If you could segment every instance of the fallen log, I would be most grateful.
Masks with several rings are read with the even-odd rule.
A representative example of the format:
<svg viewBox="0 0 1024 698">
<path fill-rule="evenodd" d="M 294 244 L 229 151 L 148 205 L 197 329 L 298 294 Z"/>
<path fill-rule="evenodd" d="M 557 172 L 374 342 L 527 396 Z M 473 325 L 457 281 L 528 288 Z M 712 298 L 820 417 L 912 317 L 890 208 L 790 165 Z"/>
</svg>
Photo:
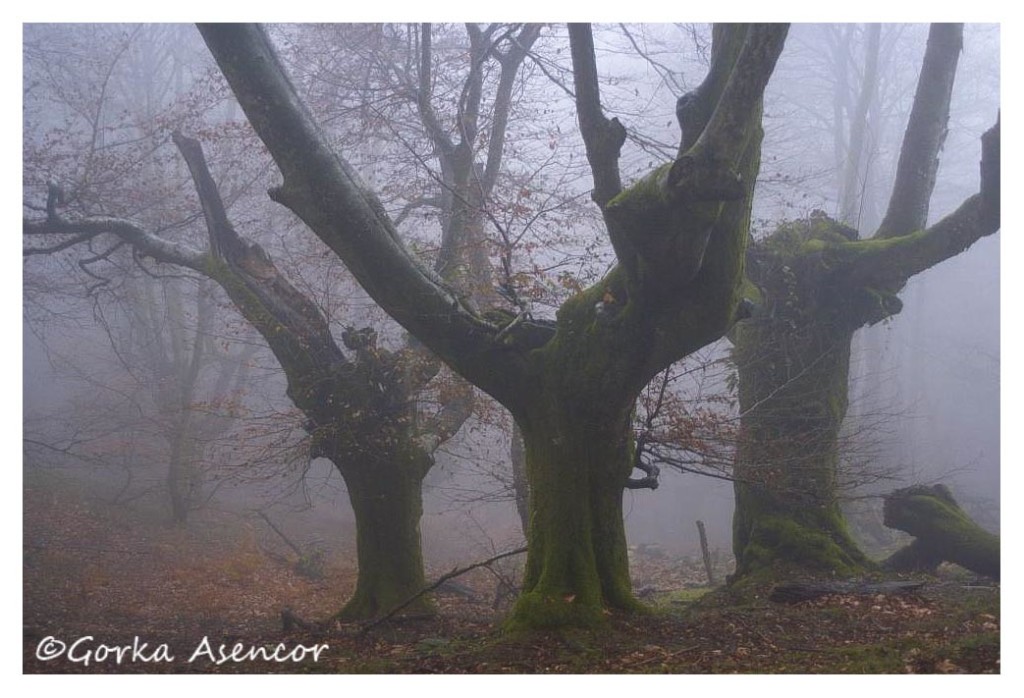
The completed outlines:
<svg viewBox="0 0 1024 698">
<path fill-rule="evenodd" d="M 885 525 L 905 532 L 915 537 L 915 541 L 883 561 L 883 567 L 895 571 L 933 571 L 941 561 L 952 562 L 976 573 L 998 580 L 1000 576 L 1000 538 L 977 525 L 959 506 L 947 486 L 939 484 L 934 486 L 914 486 L 897 490 L 885 496 L 883 511 Z"/>
</svg>

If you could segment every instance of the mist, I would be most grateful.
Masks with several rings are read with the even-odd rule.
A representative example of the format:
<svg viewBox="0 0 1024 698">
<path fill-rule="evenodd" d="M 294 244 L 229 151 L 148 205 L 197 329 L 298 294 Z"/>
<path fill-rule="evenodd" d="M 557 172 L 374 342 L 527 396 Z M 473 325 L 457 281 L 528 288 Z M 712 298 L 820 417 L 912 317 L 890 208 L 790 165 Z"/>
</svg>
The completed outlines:
<svg viewBox="0 0 1024 698">
<path fill-rule="evenodd" d="M 395 604 L 375 597 L 359 608 L 369 545 L 357 531 L 358 502 L 382 497 L 399 475 L 355 476 L 392 452 L 421 462 L 422 516 L 408 528 L 422 536 L 422 586 L 448 572 L 527 545 L 536 446 L 523 446 L 499 390 L 470 372 L 472 386 L 378 305 L 366 270 L 346 264 L 285 202 L 276 154 L 258 138 L 197 30 L 189 25 L 34 24 L 24 26 L 23 470 L 25 621 L 39 637 L 107 624 L 120 635 L 190 626 L 231 636 L 278 628 L 283 607 L 303 618 L 332 617 L 344 607 L 374 618 Z M 558 310 L 606 277 L 622 255 L 606 233 L 577 113 L 568 39 L 563 26 L 499 25 L 467 31 L 456 25 L 284 25 L 267 31 L 312 119 L 375 197 L 404 247 L 470 311 L 502 328 L 498 340 L 552 331 L 569 317 Z M 904 486 L 944 484 L 970 519 L 992 534 L 1000 530 L 1000 236 L 997 232 L 913 276 L 896 292 L 903 308 L 853 333 L 846 408 L 838 449 L 838 500 L 853 539 L 877 561 L 911 540 L 907 534 L 882 526 L 884 496 Z M 793 25 L 764 94 L 760 164 L 750 207 L 750 245 L 767 240 L 780 225 L 823 215 L 869 239 L 886 214 L 929 31 L 923 25 L 800 25 Z M 719 585 L 738 570 L 733 547 L 737 445 L 744 434 L 733 329 L 655 374 L 634 402 L 629 429 L 635 466 L 621 498 L 632 588 L 650 595 Z M 712 60 L 709 25 L 594 25 L 602 109 L 626 128 L 618 164 L 624 188 L 678 154 L 677 99 L 700 86 Z M 968 24 L 965 30 L 926 226 L 934 226 L 977 190 L 983 133 L 996 123 L 1000 107 L 999 26 Z M 529 576 L 522 553 L 467 574 L 435 594 L 443 614 L 465 597 L 480 605 L 474 614 L 500 623 Z M 28 221 L 126 220 L 136 227 L 121 237 L 82 229 L 37 233 Z M 159 569 L 177 585 L 155 611 L 138 587 Z M 598 315 L 622 300 L 609 283 L 595 307 Z M 221 271 L 234 261 L 246 275 L 248 287 Z M 214 234 L 217 213 L 210 201 L 222 201 L 226 232 Z M 219 246 L 226 262 L 192 262 Z M 136 594 L 122 592 L 121 578 L 134 580 Z M 197 162 L 211 175 L 204 195 Z M 301 371 L 330 364 L 312 381 Z M 467 59 L 485 40 L 492 50 Z M 203 149 L 189 158 L 189 138 Z"/>
</svg>

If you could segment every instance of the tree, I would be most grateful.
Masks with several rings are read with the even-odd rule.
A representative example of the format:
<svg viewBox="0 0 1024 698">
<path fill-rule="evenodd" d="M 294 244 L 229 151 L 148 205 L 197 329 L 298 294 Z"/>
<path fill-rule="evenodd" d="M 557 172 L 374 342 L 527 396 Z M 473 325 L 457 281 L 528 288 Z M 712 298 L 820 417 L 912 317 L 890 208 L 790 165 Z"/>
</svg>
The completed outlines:
<svg viewBox="0 0 1024 698">
<path fill-rule="evenodd" d="M 166 164 L 158 157 L 138 158 L 154 146 L 153 133 L 183 92 L 191 69 L 186 31 L 180 26 L 149 27 L 108 25 L 48 27 L 36 25 L 26 29 L 25 182 L 38 186 L 43 172 L 76 185 L 63 191 L 66 205 L 81 211 L 94 210 L 116 197 L 121 211 L 140 218 L 173 200 L 163 187 L 170 178 Z M 230 426 L 222 411 L 211 408 L 244 382 L 244 362 L 232 361 L 215 347 L 208 333 L 215 322 L 216 306 L 203 292 L 189 292 L 187 282 L 174 275 L 152 278 L 123 266 L 116 278 L 104 275 L 119 252 L 116 244 L 79 255 L 66 278 L 80 285 L 84 274 L 93 297 L 92 320 L 101 327 L 126 381 L 113 386 L 98 377 L 89 379 L 95 392 L 106 392 L 132 404 L 142 421 L 120 429 L 127 444 L 126 432 L 133 431 L 132 440 L 154 446 L 141 460 L 167 463 L 162 478 L 175 521 L 182 524 L 198 499 L 203 451 L 210 441 Z M 30 304 L 45 298 L 52 307 L 70 308 L 69 299 L 57 293 L 53 263 L 38 265 L 48 283 L 25 293 Z M 68 358 L 83 376 L 90 372 L 78 346 Z M 26 321 L 36 329 L 40 314 L 26 311 Z M 128 479 L 120 496 L 126 494 L 136 469 L 126 469 Z M 194 103 L 195 112 L 210 108 L 208 103 Z M 145 430 L 157 438 L 136 438 Z M 210 377 L 212 394 L 202 385 Z M 54 326 L 52 316 L 41 321 Z"/>
<path fill-rule="evenodd" d="M 219 350 L 213 340 L 212 327 L 216 317 L 216 308 L 204 279 L 190 295 L 179 278 L 142 279 L 130 284 L 125 299 L 128 326 L 118 333 L 107 331 L 122 366 L 145 391 L 156 410 L 155 421 L 158 433 L 167 443 L 167 467 L 166 482 L 173 522 L 185 524 L 190 510 L 200 502 L 204 475 L 202 467 L 207 446 L 231 426 L 230 409 L 224 409 L 244 388 L 253 347 L 247 347 L 238 357 Z M 203 377 L 213 372 L 213 384 L 205 392 Z"/>
<path fill-rule="evenodd" d="M 374 330 L 349 328 L 341 338 L 352 354 L 347 356 L 335 342 L 323 312 L 284 278 L 262 247 L 241 238 L 231 224 L 198 142 L 176 133 L 175 142 L 189 166 L 201 202 L 209 236 L 209 248 L 205 252 L 161 238 L 124 219 L 89 217 L 68 220 L 57 211 L 57 190 L 51 190 L 45 221 L 25 221 L 24 235 L 61 235 L 78 244 L 110 234 L 158 262 L 187 268 L 218 283 L 241 314 L 258 330 L 283 368 L 288 382 L 288 395 L 307 418 L 306 426 L 312 437 L 311 453 L 329 458 L 343 474 L 356 515 L 359 570 L 356 593 L 344 611 L 357 617 L 370 616 L 406 599 L 423 586 L 424 578 L 419 536 L 420 482 L 432 463 L 430 455 L 414 438 L 411 396 L 436 374 L 438 363 L 425 360 L 419 352 L 394 353 L 378 347 Z"/>
<path fill-rule="evenodd" d="M 172 138 L 188 166 L 201 203 L 209 243 L 205 252 L 153 232 L 127 218 L 102 216 L 78 210 L 71 216 L 64 212 L 65 191 L 51 184 L 42 220 L 25 220 L 25 236 L 59 236 L 56 245 L 28 247 L 26 255 L 53 253 L 114 237 L 105 259 L 121 246 L 132 246 L 134 256 L 182 267 L 218 283 L 244 318 L 260 332 L 287 375 L 289 398 L 306 416 L 305 426 L 311 435 L 310 455 L 328 457 L 343 475 L 356 517 L 359 570 L 356 593 L 338 616 L 348 619 L 372 617 L 400 604 L 421 590 L 424 580 L 419 531 L 422 480 L 433 463 L 432 452 L 456 432 L 472 410 L 472 392 L 462 388 L 450 389 L 442 407 L 428 416 L 420 411 L 417 397 L 440 370 L 439 362 L 415 340 L 397 349 L 386 349 L 374 328 L 349 326 L 340 336 L 347 353 L 335 342 L 326 313 L 290 282 L 260 245 L 242 238 L 234 228 L 198 141 L 178 133 Z M 433 204 L 440 209 L 444 232 L 436 267 L 471 303 L 482 287 L 492 291 L 481 222 L 488 198 L 501 169 L 505 127 L 512 107 L 511 91 L 522 59 L 539 34 L 539 27 L 469 29 L 471 63 L 458 106 L 457 139 L 452 141 L 431 103 L 431 28 L 425 24 L 418 32 L 420 76 L 406 72 L 397 92 L 409 94 L 441 159 L 443 185 Z M 500 74 L 489 112 L 480 106 L 485 93 L 482 72 L 488 61 L 498 61 Z M 485 143 L 486 169 L 472 168 L 478 144 Z M 407 611 L 424 613 L 432 608 L 422 595 Z M 489 117 L 490 137 L 480 136 L 478 118 Z M 376 59 L 387 62 L 388 53 L 379 53 Z M 515 291 L 506 283 L 507 294 L 515 299 Z"/>
<path fill-rule="evenodd" d="M 747 268 L 759 309 L 735 333 L 735 355 L 738 368 L 741 437 L 735 463 L 734 549 L 739 577 L 783 563 L 806 569 L 850 573 L 870 565 L 848 534 L 836 495 L 839 431 L 846 413 L 851 341 L 857 329 L 897 314 L 902 306 L 897 294 L 910 278 L 953 256 L 999 228 L 999 123 L 983 135 L 980 192 L 968 198 L 957 210 L 931 226 L 926 225 L 939 154 L 946 133 L 952 86 L 962 42 L 962 25 L 932 25 L 887 213 L 873 237 L 859 240 L 856 231 L 820 213 L 783 226 L 749 248 Z"/>
<path fill-rule="evenodd" d="M 723 335 L 736 317 L 748 230 L 750 199 L 759 164 L 762 94 L 785 40 L 785 25 L 732 25 L 715 28 L 712 66 L 704 83 L 678 105 L 684 136 L 677 158 L 624 189 L 616 165 L 626 133 L 621 123 L 602 114 L 590 26 L 570 26 L 577 112 L 594 180 L 594 200 L 600 208 L 619 263 L 601 281 L 561 304 L 554 326 L 536 322 L 524 310 L 509 321 L 495 321 L 472 307 L 460 294 L 420 264 L 404 248 L 378 200 L 342 156 L 332 150 L 299 99 L 265 32 L 258 27 L 207 24 L 199 28 L 237 99 L 283 175 L 283 184 L 270 192 L 271 198 L 293 210 L 343 261 L 367 292 L 395 319 L 467 379 L 510 409 L 523 433 L 530 490 L 529 553 L 523 590 L 511 617 L 512 628 L 600 623 L 606 609 L 636 608 L 630 588 L 622 514 L 622 492 L 632 466 L 631 416 L 635 399 L 648 381 L 672 362 Z"/>
</svg>

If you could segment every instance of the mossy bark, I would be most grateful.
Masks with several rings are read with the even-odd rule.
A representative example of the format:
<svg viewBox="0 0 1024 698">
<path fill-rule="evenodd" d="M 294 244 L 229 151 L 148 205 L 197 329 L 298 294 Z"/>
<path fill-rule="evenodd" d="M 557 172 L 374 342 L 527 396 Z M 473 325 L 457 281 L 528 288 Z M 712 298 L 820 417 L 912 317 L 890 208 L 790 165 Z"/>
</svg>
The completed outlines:
<svg viewBox="0 0 1024 698">
<path fill-rule="evenodd" d="M 847 239 L 853 232 L 822 216 L 782 227 L 751 250 L 747 270 L 760 292 L 760 303 L 755 316 L 742 323 L 733 334 L 741 417 L 740 441 L 735 462 L 734 552 L 737 560 L 736 578 L 782 565 L 817 573 L 852 574 L 871 565 L 848 533 L 837 498 L 840 432 L 847 411 L 850 350 L 853 333 L 861 322 L 849 320 L 851 303 L 864 300 L 830 288 L 827 266 L 815 246 Z"/>
<path fill-rule="evenodd" d="M 848 533 L 837 499 L 837 470 L 839 459 L 839 431 L 846 412 L 851 333 L 811 325 L 799 328 L 771 319 L 752 320 L 738 332 L 735 352 L 739 377 L 739 399 L 741 414 L 741 437 L 735 464 L 735 484 L 734 548 L 738 577 L 781 564 L 814 571 L 848 575 L 869 564 Z"/>
<path fill-rule="evenodd" d="M 623 485 L 630 472 L 631 433 L 626 421 L 598 423 L 574 419 L 572 415 L 547 412 L 551 419 L 534 419 L 522 426 L 530 485 L 529 553 L 522 593 L 507 624 L 510 629 L 593 625 L 604 620 L 608 609 L 636 610 L 640 607 L 632 595 L 622 511 Z"/>
<path fill-rule="evenodd" d="M 610 609 L 640 609 L 632 595 L 622 509 L 623 489 L 633 467 L 632 412 L 636 396 L 646 380 L 635 370 L 652 343 L 643 339 L 652 332 L 643 316 L 631 313 L 617 273 L 606 284 L 588 290 L 565 303 L 558 313 L 558 332 L 552 340 L 531 355 L 533 373 L 522 394 L 523 401 L 514 412 L 523 437 L 529 491 L 528 556 L 522 594 L 507 623 L 510 629 L 592 625 L 602 621 Z"/>
<path fill-rule="evenodd" d="M 525 313 L 510 323 L 501 323 L 476 310 L 411 259 L 378 198 L 364 186 L 347 162 L 331 149 L 301 103 L 266 34 L 257 27 L 204 25 L 199 29 L 249 119 L 279 166 L 285 182 L 270 195 L 297 214 L 342 260 L 373 299 L 442 360 L 511 410 L 523 431 L 530 488 L 529 552 L 524 592 L 508 624 L 514 628 L 594 624 L 613 608 L 639 608 L 630 594 L 621 498 L 632 464 L 631 413 L 637 396 L 646 383 L 671 363 L 721 337 L 734 321 L 742 278 L 751 198 L 760 158 L 762 94 L 785 40 L 787 25 L 729 25 L 716 30 L 707 90 L 696 96 L 702 118 L 687 118 L 686 129 L 699 136 L 673 163 L 619 195 L 618 151 L 626 133 L 620 122 L 602 116 L 593 51 L 586 41 L 587 27 L 570 29 L 578 112 L 599 205 L 620 263 L 598 283 L 567 301 L 558 312 L 557 330 L 530 322 Z"/>
<path fill-rule="evenodd" d="M 901 235 L 860 240 L 857 232 L 816 211 L 806 219 L 787 223 L 747 250 L 747 275 L 758 293 L 746 295 L 758 308 L 734 333 L 741 411 L 741 440 L 736 459 L 736 506 L 734 540 L 738 577 L 780 561 L 847 574 L 869 564 L 850 538 L 837 503 L 837 474 L 840 428 L 846 412 L 850 343 L 859 327 L 883 321 L 903 308 L 897 294 L 912 276 L 956 254 L 998 227 L 998 197 L 990 190 L 998 185 L 998 124 L 983 137 L 983 192 L 968 199 L 958 210 L 927 229 Z"/>
<path fill-rule="evenodd" d="M 422 480 L 425 470 L 422 463 L 410 462 L 410 456 L 399 453 L 380 453 L 355 460 L 348 454 L 336 461 L 346 463 L 341 469 L 356 518 L 358 574 L 355 592 L 337 616 L 340 620 L 364 620 L 374 618 L 405 602 L 426 586 L 421 545 L 420 522 L 422 514 Z M 427 596 L 423 596 L 403 611 L 407 615 L 420 615 L 434 612 L 433 605 Z"/>
</svg>

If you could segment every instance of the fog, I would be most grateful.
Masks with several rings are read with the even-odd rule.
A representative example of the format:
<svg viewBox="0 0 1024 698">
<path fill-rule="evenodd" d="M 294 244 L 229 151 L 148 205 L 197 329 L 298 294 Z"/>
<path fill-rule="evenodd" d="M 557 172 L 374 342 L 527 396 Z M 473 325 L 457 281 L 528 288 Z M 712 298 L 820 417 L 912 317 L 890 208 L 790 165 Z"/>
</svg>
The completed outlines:
<svg viewBox="0 0 1024 698">
<path fill-rule="evenodd" d="M 233 516 L 267 548 L 291 555 L 256 512 L 262 512 L 299 546 L 312 546 L 355 568 L 355 517 L 345 484 L 332 462 L 318 455 L 277 358 L 217 285 L 129 248 L 96 241 L 26 257 L 23 288 L 24 478 L 26 490 L 67 492 L 172 529 L 222 526 L 221 514 Z M 24 32 L 25 216 L 45 210 L 48 180 L 60 183 L 75 214 L 127 218 L 168 239 L 200 250 L 208 244 L 188 171 L 169 138 L 175 129 L 202 141 L 235 227 L 265 250 L 282 274 L 320 309 L 339 345 L 345 328 L 375 327 L 380 348 L 399 353 L 409 338 L 368 298 L 339 260 L 291 214 L 265 196 L 281 177 L 247 124 L 193 27 L 29 25 Z M 855 334 L 847 422 L 862 440 L 843 458 L 882 475 L 844 492 L 854 534 L 862 537 L 862 519 L 880 516 L 881 494 L 912 483 L 946 483 L 977 523 L 998 533 L 1000 472 L 1000 242 L 998 233 L 911 279 L 900 293 L 903 311 Z M 568 45 L 563 27 L 542 32 L 515 85 L 502 171 L 484 225 L 494 289 L 511 278 L 537 319 L 552 320 L 560 303 L 607 272 L 615 258 L 589 194 L 592 185 L 569 90 Z M 271 33 L 301 94 L 335 145 L 379 195 L 407 244 L 432 265 L 441 244 L 442 214 L 419 203 L 441 196 L 442 169 L 415 113 L 380 76 L 407 63 L 395 28 L 373 43 L 358 33 L 349 52 L 331 52 L 332 30 L 284 26 Z M 752 218 L 754 238 L 816 210 L 840 217 L 844 159 L 836 140 L 849 123 L 835 123 L 838 96 L 863 68 L 864 30 L 850 38 L 848 72 L 840 76 L 835 29 L 801 24 L 792 29 L 765 98 L 765 138 Z M 511 417 L 491 399 L 477 390 L 472 412 L 455 435 L 437 446 L 423 486 L 422 539 L 428 578 L 523 544 L 511 462 Z M 674 101 L 700 83 L 707 68 L 710 30 L 702 26 L 608 26 L 595 35 L 605 109 L 628 127 L 621 170 L 627 183 L 673 155 L 679 139 Z M 656 489 L 625 489 L 623 507 L 630 550 L 657 548 L 670 558 L 700 559 L 696 521 L 706 524 L 709 546 L 727 571 L 731 555 L 734 496 L 728 468 L 716 461 L 687 472 L 664 465 Z M 976 190 L 981 133 L 995 122 L 999 108 L 999 31 L 993 26 L 968 24 L 928 223 L 936 222 Z M 925 43 L 927 26 L 887 26 L 882 30 L 878 92 L 869 111 L 855 227 L 869 237 L 885 213 Z M 453 131 L 465 34 L 450 26 L 436 36 L 436 104 L 443 127 Z M 167 493 L 176 412 L 167 405 L 184 395 L 191 426 L 186 519 L 176 522 Z M 705 395 L 679 394 L 697 404 L 716 394 L 722 419 L 738 419 L 724 364 L 732 345 L 724 338 L 678 366 L 705 365 Z M 453 377 L 445 368 L 421 396 L 420 419 L 439 416 Z M 486 74 L 482 111 L 493 107 L 497 73 Z M 26 546 L 43 545 L 26 526 Z M 484 120 L 479 138 L 483 143 L 494 124 Z"/>
</svg>

